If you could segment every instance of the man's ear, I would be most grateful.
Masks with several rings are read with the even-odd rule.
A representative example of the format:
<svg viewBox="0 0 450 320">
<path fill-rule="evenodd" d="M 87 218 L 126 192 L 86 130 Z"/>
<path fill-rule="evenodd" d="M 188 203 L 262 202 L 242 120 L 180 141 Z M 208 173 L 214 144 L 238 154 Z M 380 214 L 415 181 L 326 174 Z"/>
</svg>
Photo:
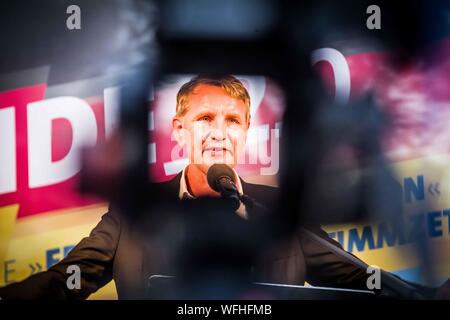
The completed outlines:
<svg viewBox="0 0 450 320">
<path fill-rule="evenodd" d="M 185 145 L 186 141 L 185 140 L 183 124 L 182 120 L 179 117 L 175 116 L 172 120 L 172 128 L 173 126 L 172 133 L 174 138 L 181 147 Z"/>
</svg>

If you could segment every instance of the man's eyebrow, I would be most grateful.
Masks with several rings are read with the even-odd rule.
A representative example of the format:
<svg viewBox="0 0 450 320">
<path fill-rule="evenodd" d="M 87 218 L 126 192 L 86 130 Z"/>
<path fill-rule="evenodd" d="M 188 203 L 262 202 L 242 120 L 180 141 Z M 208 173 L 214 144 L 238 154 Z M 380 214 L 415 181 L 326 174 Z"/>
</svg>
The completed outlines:
<svg viewBox="0 0 450 320">
<path fill-rule="evenodd" d="M 232 112 L 231 113 L 227 113 L 226 116 L 226 118 L 233 118 L 241 119 L 245 118 L 239 113 L 236 113 Z"/>
<path fill-rule="evenodd" d="M 206 110 L 202 110 L 198 112 L 195 116 L 195 118 L 197 118 L 205 116 L 213 116 L 214 113 L 209 110 L 205 109 Z"/>
</svg>

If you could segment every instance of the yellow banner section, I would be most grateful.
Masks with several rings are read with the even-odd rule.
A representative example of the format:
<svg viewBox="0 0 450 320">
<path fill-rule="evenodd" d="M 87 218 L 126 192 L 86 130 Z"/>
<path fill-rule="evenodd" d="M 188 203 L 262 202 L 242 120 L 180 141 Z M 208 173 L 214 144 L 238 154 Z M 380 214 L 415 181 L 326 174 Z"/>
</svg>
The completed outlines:
<svg viewBox="0 0 450 320">
<path fill-rule="evenodd" d="M 3 261 L 5 259 L 9 243 L 14 227 L 19 206 L 17 205 L 11 205 L 4 207 L 0 208 L 0 261 Z"/>
<path fill-rule="evenodd" d="M 351 224 L 326 226 L 325 230 L 336 240 L 340 242 L 346 250 L 351 252 L 369 264 L 379 266 L 389 271 L 393 271 L 409 280 L 431 285 L 438 285 L 450 276 L 450 155 L 439 155 L 424 158 L 400 162 L 390 165 L 391 170 L 402 189 L 402 198 L 403 210 L 397 213 L 402 216 L 403 230 L 395 230 L 385 221 L 369 224 Z M 427 255 L 423 255 L 424 249 L 428 251 Z M 420 265 L 420 261 L 424 261 L 424 265 Z"/>
<path fill-rule="evenodd" d="M 62 259 L 74 245 L 78 243 L 82 238 L 88 236 L 93 227 L 100 221 L 101 217 L 107 210 L 107 206 L 102 204 L 79 208 L 57 211 L 23 218 L 11 223 L 12 207 L 0 208 L 0 224 L 3 230 L 4 223 L 9 222 L 11 229 L 6 254 L 1 260 L 0 271 L 0 286 L 16 281 L 19 281 L 35 273 L 46 270 L 49 266 Z M 90 299 L 116 299 L 117 295 L 113 281 L 90 297 Z"/>
<path fill-rule="evenodd" d="M 343 245 L 344 248 L 361 259 L 369 265 L 378 266 L 385 270 L 395 273 L 406 280 L 418 283 L 435 286 L 443 283 L 450 275 L 450 238 L 448 229 L 448 225 L 442 229 L 443 233 L 443 237 L 429 238 L 425 238 L 425 243 L 430 251 L 429 256 L 430 261 L 424 265 L 420 264 L 421 259 L 427 258 L 419 255 L 423 247 L 415 243 L 408 243 L 400 244 L 398 240 L 390 242 L 386 241 L 387 237 L 382 237 L 378 225 L 366 224 L 368 225 L 340 225 L 326 226 L 324 229 Z M 338 231 L 341 235 L 339 239 L 335 236 Z M 371 230 L 368 234 L 367 230 Z"/>
<path fill-rule="evenodd" d="M 438 156 L 425 159 L 405 161 L 391 166 L 403 190 L 404 214 L 406 230 L 404 234 L 395 234 L 382 223 L 377 224 L 341 225 L 325 226 L 326 230 L 333 238 L 342 243 L 345 248 L 371 265 L 377 265 L 389 271 L 393 271 L 409 280 L 430 284 L 436 284 L 450 275 L 450 219 L 450 156 Z M 13 205 L 0 208 L 0 285 L 22 280 L 30 275 L 43 270 L 63 258 L 66 253 L 84 237 L 88 235 L 108 208 L 105 204 L 89 206 L 46 213 L 16 220 L 19 205 Z M 433 258 L 433 264 L 421 267 L 415 244 L 409 240 L 410 235 L 421 234 L 431 250 L 429 258 Z M 112 282 L 89 298 L 94 299 L 117 299 L 114 283 Z M 430 271 L 434 272 L 434 279 L 426 278 Z"/>
</svg>

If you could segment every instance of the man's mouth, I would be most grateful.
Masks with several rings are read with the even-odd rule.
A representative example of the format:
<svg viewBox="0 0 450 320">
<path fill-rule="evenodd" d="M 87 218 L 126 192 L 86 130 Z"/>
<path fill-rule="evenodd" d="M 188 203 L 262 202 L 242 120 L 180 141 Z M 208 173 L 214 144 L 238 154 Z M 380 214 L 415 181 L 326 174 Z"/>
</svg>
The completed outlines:
<svg viewBox="0 0 450 320">
<path fill-rule="evenodd" d="M 227 152 L 232 152 L 228 149 L 223 147 L 208 147 L 204 149 L 204 152 L 208 152 L 212 154 L 213 155 L 218 155 L 225 154 Z"/>
</svg>

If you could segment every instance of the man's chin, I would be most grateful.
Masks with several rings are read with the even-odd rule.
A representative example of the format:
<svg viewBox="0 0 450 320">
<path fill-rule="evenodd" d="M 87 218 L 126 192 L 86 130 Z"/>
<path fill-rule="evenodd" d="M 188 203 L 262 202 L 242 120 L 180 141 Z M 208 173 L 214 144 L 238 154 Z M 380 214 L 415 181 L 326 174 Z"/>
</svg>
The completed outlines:
<svg viewBox="0 0 450 320">
<path fill-rule="evenodd" d="M 235 163 L 230 161 L 226 161 L 217 159 L 205 159 L 202 163 L 196 164 L 203 172 L 207 173 L 208 169 L 213 165 L 216 164 L 225 164 L 233 168 L 235 165 Z"/>
<path fill-rule="evenodd" d="M 226 164 L 230 166 L 234 166 L 234 158 L 231 153 L 231 152 L 227 151 L 223 153 L 213 153 L 208 151 L 204 151 L 206 152 L 203 152 L 202 161 L 204 164 L 208 166 L 208 167 L 213 165 L 214 164 Z"/>
</svg>

